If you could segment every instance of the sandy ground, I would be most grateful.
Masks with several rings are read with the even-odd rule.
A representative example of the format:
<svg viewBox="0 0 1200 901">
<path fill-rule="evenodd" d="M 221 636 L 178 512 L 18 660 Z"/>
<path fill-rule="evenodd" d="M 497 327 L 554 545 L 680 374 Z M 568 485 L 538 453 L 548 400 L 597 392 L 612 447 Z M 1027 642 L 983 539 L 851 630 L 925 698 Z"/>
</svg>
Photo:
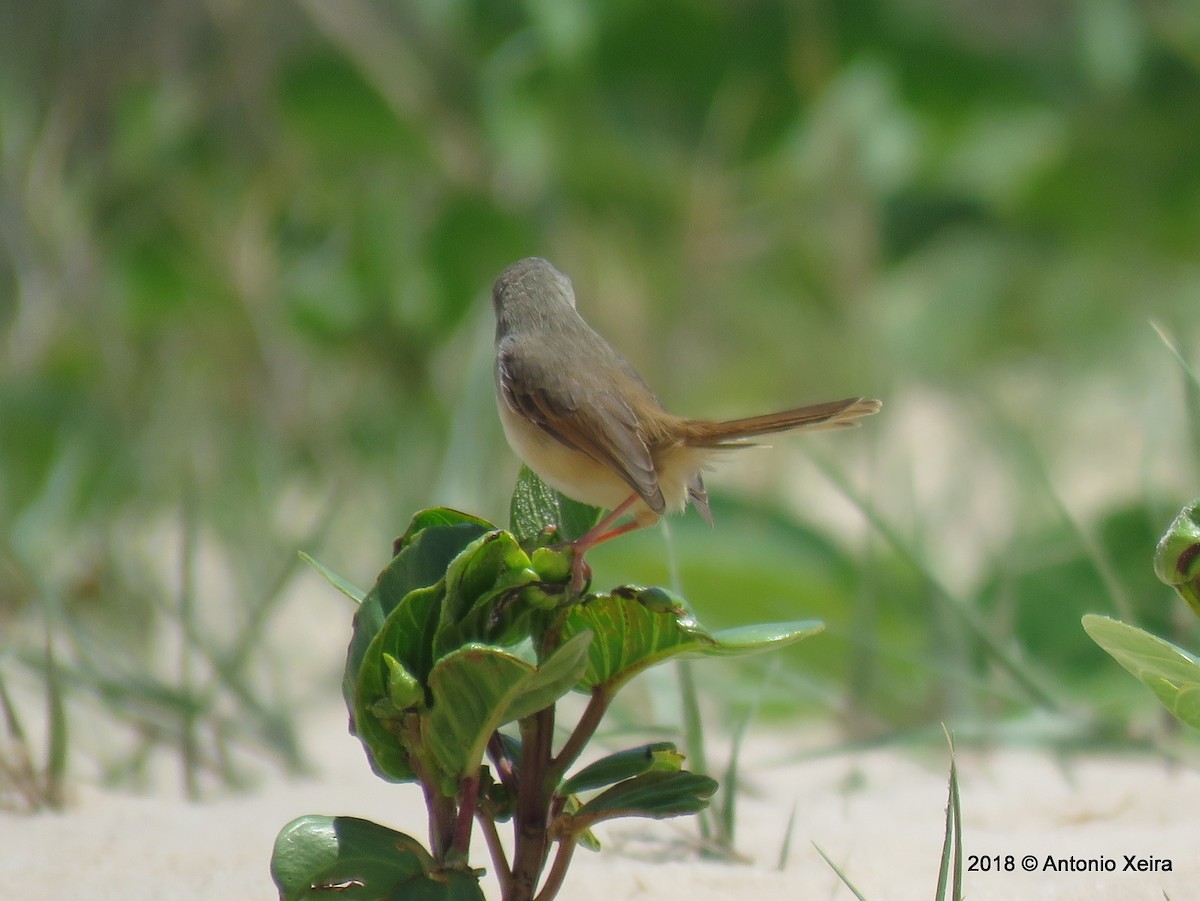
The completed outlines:
<svg viewBox="0 0 1200 901">
<path fill-rule="evenodd" d="M 812 845 L 820 845 L 869 899 L 929 899 L 936 884 L 946 799 L 946 760 L 922 761 L 898 751 L 875 751 L 799 762 L 787 761 L 788 735 L 775 734 L 753 738 L 746 753 L 750 776 L 739 807 L 737 846 L 750 862 L 737 865 L 701 861 L 687 849 L 690 821 L 624 821 L 601 827 L 603 853 L 578 852 L 560 899 L 726 899 L 750 892 L 762 899 L 852 899 Z M 191 901 L 275 898 L 267 864 L 274 838 L 283 823 L 306 812 L 363 816 L 424 837 L 424 814 L 417 787 L 388 785 L 369 775 L 358 743 L 345 734 L 343 714 L 331 711 L 315 754 L 319 777 L 267 783 L 254 793 L 199 804 L 78 789 L 69 812 L 28 817 L 0 813 L 0 898 Z M 1058 759 L 1032 752 L 959 753 L 966 862 L 982 857 L 985 868 L 965 874 L 965 894 L 968 899 L 1150 899 L 1200 899 L 1200 860 L 1195 841 L 1200 808 L 1200 774 L 1147 757 Z M 1074 857 L 1112 866 L 1111 872 L 1052 872 L 1045 860 Z M 777 866 L 792 806 L 798 811 L 785 870 Z M 1158 866 L 1158 872 L 1127 871 L 1126 856 Z M 475 863 L 485 865 L 486 851 L 478 846 Z M 489 898 L 499 897 L 494 883 L 487 883 Z"/>
</svg>

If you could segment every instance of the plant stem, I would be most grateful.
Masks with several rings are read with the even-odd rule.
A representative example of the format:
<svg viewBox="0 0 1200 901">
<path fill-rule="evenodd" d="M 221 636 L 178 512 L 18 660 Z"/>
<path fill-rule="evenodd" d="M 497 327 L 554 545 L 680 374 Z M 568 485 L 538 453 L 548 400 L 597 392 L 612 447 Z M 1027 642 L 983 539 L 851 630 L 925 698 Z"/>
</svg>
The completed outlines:
<svg viewBox="0 0 1200 901">
<path fill-rule="evenodd" d="M 448 851 L 455 846 L 457 814 L 454 801 L 443 794 L 423 755 L 417 751 L 421 746 L 419 718 L 415 715 L 405 717 L 403 729 L 405 746 L 410 750 L 409 762 L 422 788 L 428 814 L 428 825 L 431 855 L 438 861 L 443 860 Z"/>
<path fill-rule="evenodd" d="M 454 844 L 456 816 L 453 800 L 442 795 L 436 784 L 422 777 L 421 782 L 429 817 L 430 849 L 435 860 L 441 861 Z"/>
<path fill-rule="evenodd" d="M 558 894 L 564 880 L 576 846 L 576 841 L 573 836 L 562 840 L 550 871 L 541 890 L 536 897 L 535 901 L 550 901 Z"/>
<path fill-rule="evenodd" d="M 611 697 L 608 691 L 598 687 L 593 689 L 593 693 L 585 710 L 572 733 L 562 747 L 558 755 L 550 763 L 549 775 L 553 777 L 554 785 L 560 781 L 568 768 L 573 764 L 594 734 L 607 710 Z"/>
<path fill-rule="evenodd" d="M 520 721 L 522 748 L 517 808 L 514 819 L 515 843 L 510 894 L 505 896 L 505 901 L 532 901 L 548 851 L 549 806 L 556 783 L 548 778 L 554 723 L 554 707 L 548 707 Z"/>
<path fill-rule="evenodd" d="M 561 843 L 552 868 L 541 891 L 536 893 L 538 880 L 549 853 L 549 825 L 554 793 L 566 770 L 578 757 L 599 726 L 611 699 L 608 691 L 597 687 L 593 692 L 586 709 L 557 756 L 552 758 L 552 740 L 554 724 L 554 707 L 547 708 L 520 722 L 522 746 L 515 830 L 515 845 L 511 875 L 502 894 L 506 901 L 550 901 L 560 890 L 576 845 L 575 838 L 566 838 Z"/>
<path fill-rule="evenodd" d="M 479 785 L 480 781 L 478 775 L 462 779 L 459 784 L 457 818 L 455 824 L 453 842 L 451 848 L 453 855 L 465 863 L 469 857 L 470 842 L 472 825 L 477 804 Z"/>
<path fill-rule="evenodd" d="M 486 842 L 497 878 L 500 883 L 502 897 L 508 898 L 512 890 L 512 871 L 506 856 L 495 822 L 490 816 L 480 813 L 477 818 Z"/>
</svg>

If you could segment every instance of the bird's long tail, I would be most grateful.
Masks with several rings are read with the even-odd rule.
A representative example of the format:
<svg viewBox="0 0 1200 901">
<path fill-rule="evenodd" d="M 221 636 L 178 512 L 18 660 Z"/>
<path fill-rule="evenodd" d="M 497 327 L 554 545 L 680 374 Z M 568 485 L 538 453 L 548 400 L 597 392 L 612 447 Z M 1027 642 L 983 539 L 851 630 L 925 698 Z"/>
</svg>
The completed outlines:
<svg viewBox="0 0 1200 901">
<path fill-rule="evenodd" d="M 859 426 L 859 418 L 879 412 L 882 405 L 880 401 L 858 397 L 822 403 L 766 414 L 731 420 L 688 419 L 683 422 L 684 444 L 699 448 L 735 447 L 740 440 L 766 434 L 797 430 L 837 429 Z"/>
</svg>

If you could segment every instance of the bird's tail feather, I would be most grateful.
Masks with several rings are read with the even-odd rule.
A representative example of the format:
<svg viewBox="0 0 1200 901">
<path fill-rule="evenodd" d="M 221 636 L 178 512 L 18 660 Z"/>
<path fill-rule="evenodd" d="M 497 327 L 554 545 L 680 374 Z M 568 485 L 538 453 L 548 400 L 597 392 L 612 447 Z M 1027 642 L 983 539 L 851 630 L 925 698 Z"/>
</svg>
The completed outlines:
<svg viewBox="0 0 1200 901">
<path fill-rule="evenodd" d="M 736 445 L 740 440 L 761 435 L 796 430 L 835 429 L 859 426 L 858 418 L 877 413 L 882 406 L 881 401 L 856 397 L 738 419 L 721 421 L 717 420 L 691 419 L 683 421 L 684 443 L 689 446 L 701 448 L 713 448 Z"/>
</svg>

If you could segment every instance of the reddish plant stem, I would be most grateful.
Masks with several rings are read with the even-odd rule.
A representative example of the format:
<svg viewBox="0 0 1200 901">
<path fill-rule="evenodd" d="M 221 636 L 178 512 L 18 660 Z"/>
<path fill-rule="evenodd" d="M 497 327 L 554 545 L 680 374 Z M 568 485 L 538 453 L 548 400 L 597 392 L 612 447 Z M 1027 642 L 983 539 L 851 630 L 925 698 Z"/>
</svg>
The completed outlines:
<svg viewBox="0 0 1200 901">
<path fill-rule="evenodd" d="M 459 784 L 457 817 L 454 828 L 454 835 L 451 850 L 456 859 L 464 863 L 468 860 L 473 819 L 476 810 L 480 780 L 478 775 L 462 779 Z"/>
<path fill-rule="evenodd" d="M 520 721 L 522 749 L 516 814 L 514 818 L 515 842 L 510 892 L 504 901 L 533 901 L 541 872 L 548 854 L 549 808 L 556 782 L 548 778 L 554 723 L 554 707 L 548 707 Z"/>
<path fill-rule="evenodd" d="M 419 719 L 414 715 L 405 718 L 404 727 L 405 733 L 402 738 L 409 753 L 409 762 L 422 788 L 428 814 L 430 850 L 436 860 L 443 860 L 446 853 L 453 847 L 456 833 L 456 809 L 453 799 L 447 798 L 441 791 L 436 778 L 427 765 L 428 761 L 418 751 L 421 747 Z"/>
<path fill-rule="evenodd" d="M 566 771 L 577 759 L 587 743 L 593 736 L 608 708 L 611 698 L 610 692 L 600 687 L 594 689 L 583 714 L 557 756 L 550 763 L 547 778 L 552 780 L 555 786 L 560 782 Z"/>
<path fill-rule="evenodd" d="M 561 840 L 554 862 L 540 892 L 536 896 L 535 901 L 551 901 L 558 893 L 562 886 L 576 846 L 576 839 L 572 836 Z"/>
<path fill-rule="evenodd" d="M 502 898 L 509 898 L 512 890 L 512 871 L 505 853 L 495 821 L 488 815 L 480 813 L 477 818 L 486 842 L 496 875 L 501 887 Z"/>
<path fill-rule="evenodd" d="M 430 851 L 436 860 L 442 860 L 453 844 L 456 814 L 453 800 L 442 795 L 436 784 L 419 774 L 429 816 Z"/>
</svg>

